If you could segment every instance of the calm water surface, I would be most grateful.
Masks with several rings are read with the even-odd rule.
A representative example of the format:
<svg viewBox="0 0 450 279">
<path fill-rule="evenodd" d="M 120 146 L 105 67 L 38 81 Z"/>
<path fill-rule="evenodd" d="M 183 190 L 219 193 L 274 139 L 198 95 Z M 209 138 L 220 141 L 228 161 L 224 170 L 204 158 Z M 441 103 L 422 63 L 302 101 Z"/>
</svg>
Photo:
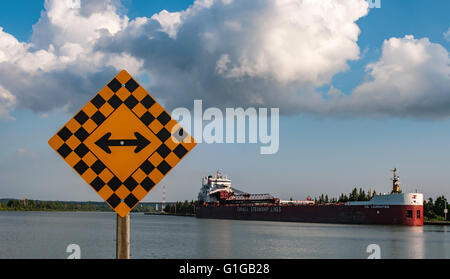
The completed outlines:
<svg viewBox="0 0 450 279">
<path fill-rule="evenodd" d="M 450 227 L 440 226 L 409 227 L 294 223 L 198 219 L 189 217 L 159 216 L 131 214 L 131 249 L 133 258 L 367 258 L 366 247 L 370 244 L 379 244 L 382 258 L 450 258 Z M 70 244 L 79 244 L 82 258 L 115 258 L 115 215 L 111 213 L 88 213 L 66 212 L 62 213 L 32 212 L 0 212 L 0 258 L 67 258 L 66 247 Z"/>
</svg>

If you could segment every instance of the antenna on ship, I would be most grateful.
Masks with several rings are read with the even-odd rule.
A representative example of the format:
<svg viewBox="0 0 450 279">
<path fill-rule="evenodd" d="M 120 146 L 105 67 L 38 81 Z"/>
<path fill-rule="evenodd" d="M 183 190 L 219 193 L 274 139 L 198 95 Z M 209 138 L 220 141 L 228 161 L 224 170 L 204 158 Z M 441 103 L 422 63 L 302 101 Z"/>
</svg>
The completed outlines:
<svg viewBox="0 0 450 279">
<path fill-rule="evenodd" d="M 397 174 L 397 168 L 395 168 L 392 170 L 393 174 L 393 178 L 391 179 L 393 182 L 393 188 L 391 194 L 400 193 L 400 185 L 399 180 L 400 180 L 398 175 Z"/>
</svg>

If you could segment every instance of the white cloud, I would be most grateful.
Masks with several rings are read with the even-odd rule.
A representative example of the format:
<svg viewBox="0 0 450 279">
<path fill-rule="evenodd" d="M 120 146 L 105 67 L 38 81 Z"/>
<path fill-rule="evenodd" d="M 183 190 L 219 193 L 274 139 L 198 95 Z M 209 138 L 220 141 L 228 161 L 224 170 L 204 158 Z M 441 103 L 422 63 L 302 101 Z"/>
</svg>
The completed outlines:
<svg viewBox="0 0 450 279">
<path fill-rule="evenodd" d="M 99 38 L 106 36 L 112 36 L 129 25 L 137 26 L 140 21 L 131 21 L 125 16 L 119 15 L 115 1 L 110 0 L 104 1 L 99 0 L 82 2 L 75 0 L 60 1 L 54 0 L 45 0 L 45 9 L 38 23 L 33 26 L 33 36 L 29 43 L 20 42 L 11 35 L 4 32 L 0 28 L 0 86 L 15 96 L 17 106 L 24 107 L 37 112 L 44 112 L 59 107 L 77 108 L 102 86 L 102 76 L 107 80 L 116 72 L 124 68 L 135 74 L 140 73 L 143 62 L 126 53 L 105 54 L 100 50 L 95 49 L 95 45 Z M 0 112 L 5 110 L 6 106 L 2 104 Z"/>
<path fill-rule="evenodd" d="M 274 1 L 261 10 L 259 14 L 246 17 L 239 15 L 233 22 L 238 23 L 240 18 L 245 22 L 243 32 L 234 35 L 220 36 L 221 40 L 220 45 L 227 45 L 227 49 L 222 50 L 231 56 L 231 64 L 228 70 L 224 75 L 231 78 L 254 77 L 273 78 L 280 82 L 307 82 L 319 86 L 329 82 L 334 74 L 346 70 L 348 61 L 359 59 L 359 48 L 357 44 L 359 29 L 355 21 L 367 14 L 367 4 L 363 1 Z M 218 26 L 210 31 L 214 34 L 225 32 Z M 226 25 L 229 28 L 229 21 L 225 21 Z M 226 17 L 232 17 L 230 12 Z M 240 44 L 234 44 L 236 39 Z"/>
<path fill-rule="evenodd" d="M 358 113 L 382 115 L 387 114 L 397 116 L 426 116 L 430 117 L 450 115 L 450 61 L 448 51 L 441 45 L 432 43 L 427 39 L 416 39 L 412 36 L 406 36 L 402 38 L 392 38 L 384 42 L 381 58 L 376 62 L 368 65 L 367 69 L 371 79 L 358 86 L 351 95 L 343 98 L 342 103 L 336 106 L 338 110 Z"/>
<path fill-rule="evenodd" d="M 242 25 L 238 22 L 240 21 L 225 21 L 224 23 L 224 27 L 229 29 L 233 31 L 241 31 L 242 29 Z"/>
<path fill-rule="evenodd" d="M 447 31 L 447 32 L 444 33 L 444 38 L 448 41 L 450 42 L 450 26 L 448 30 Z"/>
<path fill-rule="evenodd" d="M 4 32 L 2 27 L 0 27 L 0 63 L 5 62 L 12 62 L 19 58 L 20 57 L 25 53 L 29 46 L 27 44 L 21 43 L 13 36 L 9 34 Z"/>
<path fill-rule="evenodd" d="M 0 85 L 0 120 L 3 119 L 12 119 L 14 118 L 9 115 L 8 110 L 9 109 L 15 105 L 16 101 L 16 97 Z"/>
<path fill-rule="evenodd" d="M 23 147 L 19 148 L 18 148 L 15 153 L 20 158 L 34 159 L 37 158 L 37 153 L 34 151 L 30 149 Z"/>
<path fill-rule="evenodd" d="M 173 12 L 171 13 L 165 10 L 163 10 L 158 14 L 156 14 L 151 17 L 151 19 L 158 21 L 161 26 L 160 32 L 161 31 L 167 33 L 171 38 L 175 39 L 178 27 L 181 23 L 181 13 L 177 12 Z"/>
<path fill-rule="evenodd" d="M 198 0 L 186 10 L 173 13 L 164 10 L 154 15 L 131 20 L 121 13 L 119 0 L 66 1 L 46 0 L 44 12 L 36 25 L 30 42 L 21 42 L 0 29 L 0 87 L 5 93 L 0 98 L 0 116 L 16 105 L 41 113 L 60 107 L 78 108 L 123 67 L 135 75 L 146 72 L 151 81 L 150 92 L 171 107 L 192 105 L 193 99 L 202 99 L 206 105 L 223 106 L 265 106 L 280 107 L 282 113 L 346 114 L 412 116 L 445 116 L 450 114 L 446 106 L 450 101 L 448 52 L 445 48 L 426 39 L 416 39 L 410 36 L 385 40 L 380 60 L 367 66 L 369 78 L 353 91 L 345 94 L 332 86 L 327 94 L 317 93 L 316 88 L 329 84 L 336 74 L 348 70 L 348 61 L 360 59 L 361 54 L 357 42 L 360 31 L 355 21 L 368 14 L 368 3 L 364 0 L 263 0 L 259 1 L 227 0 Z"/>
<path fill-rule="evenodd" d="M 228 69 L 228 65 L 230 62 L 230 56 L 227 54 L 223 54 L 219 59 L 216 64 L 216 71 L 220 74 L 224 74 L 224 72 Z"/>
<path fill-rule="evenodd" d="M 34 27 L 33 41 L 39 43 L 41 47 L 50 44 L 60 47 L 69 42 L 76 43 L 85 47 L 89 46 L 103 35 L 108 34 L 113 35 L 126 27 L 129 21 L 128 17 L 119 15 L 114 1 L 110 0 L 101 1 L 97 0 L 91 1 L 84 1 L 81 3 L 77 0 L 75 5 L 71 5 L 71 1 L 45 0 L 45 7 L 46 12 Z"/>
<path fill-rule="evenodd" d="M 360 51 L 357 42 L 360 31 L 355 22 L 368 13 L 368 3 L 363 0 L 338 1 L 334 0 L 312 1 L 287 0 L 241 1 L 211 1 L 197 1 L 185 11 L 174 13 L 163 11 L 137 28 L 130 26 L 115 35 L 101 39 L 97 47 L 106 52 L 114 53 L 127 52 L 144 61 L 144 68 L 152 81 L 151 92 L 164 99 L 170 106 L 191 105 L 194 98 L 202 99 L 210 105 L 222 106 L 231 105 L 257 105 L 280 106 L 283 113 L 297 113 L 308 106 L 304 101 L 315 103 L 319 100 L 307 101 L 315 87 L 329 83 L 334 75 L 348 69 L 347 61 L 359 59 Z"/>
<path fill-rule="evenodd" d="M 95 43 L 101 36 L 108 35 L 113 35 L 128 25 L 128 18 L 119 16 L 116 12 L 116 7 L 109 1 L 104 2 L 104 9 L 98 10 L 91 10 L 89 14 L 83 14 L 88 6 L 81 6 L 79 1 L 73 0 L 61 1 L 47 0 L 45 3 L 46 14 L 45 12 L 37 24 L 33 27 L 34 31 L 31 43 L 23 43 L 19 42 L 12 35 L 5 33 L 0 27 L 0 62 L 9 62 L 19 67 L 20 69 L 29 73 L 35 73 L 40 70 L 47 72 L 68 67 L 68 64 L 75 62 L 80 63 L 80 60 L 96 68 L 108 63 L 107 59 L 93 49 Z"/>
</svg>

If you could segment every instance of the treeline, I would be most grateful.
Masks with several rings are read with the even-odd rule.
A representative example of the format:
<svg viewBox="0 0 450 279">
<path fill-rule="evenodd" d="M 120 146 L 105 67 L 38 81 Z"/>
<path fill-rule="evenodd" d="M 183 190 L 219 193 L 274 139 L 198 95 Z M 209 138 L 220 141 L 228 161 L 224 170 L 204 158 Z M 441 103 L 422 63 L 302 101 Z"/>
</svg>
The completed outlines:
<svg viewBox="0 0 450 279">
<path fill-rule="evenodd" d="M 106 204 L 82 203 L 67 203 L 55 201 L 48 201 L 26 200 L 10 200 L 5 203 L 0 203 L 0 210 L 19 211 L 112 211 L 110 207 Z"/>
<path fill-rule="evenodd" d="M 112 212 L 112 209 L 105 203 L 96 203 L 82 202 L 78 203 L 74 202 L 43 201 L 29 200 L 10 200 L 6 202 L 0 202 L 0 211 L 86 211 L 93 211 Z M 354 188 L 350 194 L 342 194 L 337 198 L 331 198 L 327 195 L 322 195 L 314 199 L 316 203 L 322 204 L 331 203 L 342 203 L 350 201 L 369 201 L 377 192 L 367 193 L 361 188 L 360 189 Z M 450 209 L 450 205 L 444 196 L 439 196 L 435 201 L 431 198 L 424 200 L 424 218 L 428 220 L 435 220 L 444 221 L 444 208 Z M 166 205 L 164 211 L 169 214 L 186 215 L 195 215 L 196 201 L 185 201 Z M 141 204 L 133 208 L 133 212 L 156 212 L 155 207 Z M 450 214 L 447 214 L 447 220 L 450 221 Z"/>
<path fill-rule="evenodd" d="M 445 208 L 449 209 L 450 206 L 446 198 L 442 195 L 442 196 L 438 197 L 434 202 L 432 198 L 427 199 L 429 200 L 428 201 L 424 200 L 424 217 L 429 220 L 438 220 L 442 221 L 445 219 L 444 216 L 444 210 Z M 447 216 L 447 221 L 450 221 L 450 216 L 448 213 Z"/>
<path fill-rule="evenodd" d="M 169 214 L 186 215 L 194 215 L 195 213 L 196 202 L 194 201 L 187 201 L 187 200 L 183 202 L 177 202 L 174 204 L 170 204 L 165 207 L 164 211 Z"/>
<path fill-rule="evenodd" d="M 359 190 L 355 187 L 348 195 L 343 193 L 337 198 L 333 197 L 331 198 L 327 195 L 322 194 L 318 197 L 315 198 L 314 201 L 319 204 L 334 203 L 343 203 L 351 201 L 369 201 L 373 196 L 377 195 L 376 191 L 370 192 L 370 191 L 366 193 L 361 187 Z"/>
<path fill-rule="evenodd" d="M 27 200 L 10 200 L 6 202 L 0 202 L 0 211 L 90 211 L 111 212 L 113 211 L 108 204 L 100 202 L 96 203 L 92 202 L 69 202 L 49 201 Z M 132 212 L 155 212 L 155 207 L 146 205 L 139 204 L 134 208 Z"/>
<path fill-rule="evenodd" d="M 149 213 L 160 212 L 160 210 L 156 210 L 156 208 L 155 207 L 141 204 L 139 204 L 134 208 L 133 208 L 132 212 Z"/>
</svg>

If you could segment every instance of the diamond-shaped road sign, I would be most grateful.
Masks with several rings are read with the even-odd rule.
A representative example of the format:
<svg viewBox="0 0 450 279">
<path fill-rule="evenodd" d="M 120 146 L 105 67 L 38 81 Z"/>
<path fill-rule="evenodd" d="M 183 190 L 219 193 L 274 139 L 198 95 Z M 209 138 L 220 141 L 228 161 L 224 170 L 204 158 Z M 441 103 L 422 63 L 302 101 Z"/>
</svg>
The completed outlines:
<svg viewBox="0 0 450 279">
<path fill-rule="evenodd" d="M 49 144 L 121 217 L 125 217 L 182 158 L 196 146 L 195 140 L 125 71 L 122 71 L 106 86 L 65 125 L 60 131 L 49 140 Z"/>
</svg>

